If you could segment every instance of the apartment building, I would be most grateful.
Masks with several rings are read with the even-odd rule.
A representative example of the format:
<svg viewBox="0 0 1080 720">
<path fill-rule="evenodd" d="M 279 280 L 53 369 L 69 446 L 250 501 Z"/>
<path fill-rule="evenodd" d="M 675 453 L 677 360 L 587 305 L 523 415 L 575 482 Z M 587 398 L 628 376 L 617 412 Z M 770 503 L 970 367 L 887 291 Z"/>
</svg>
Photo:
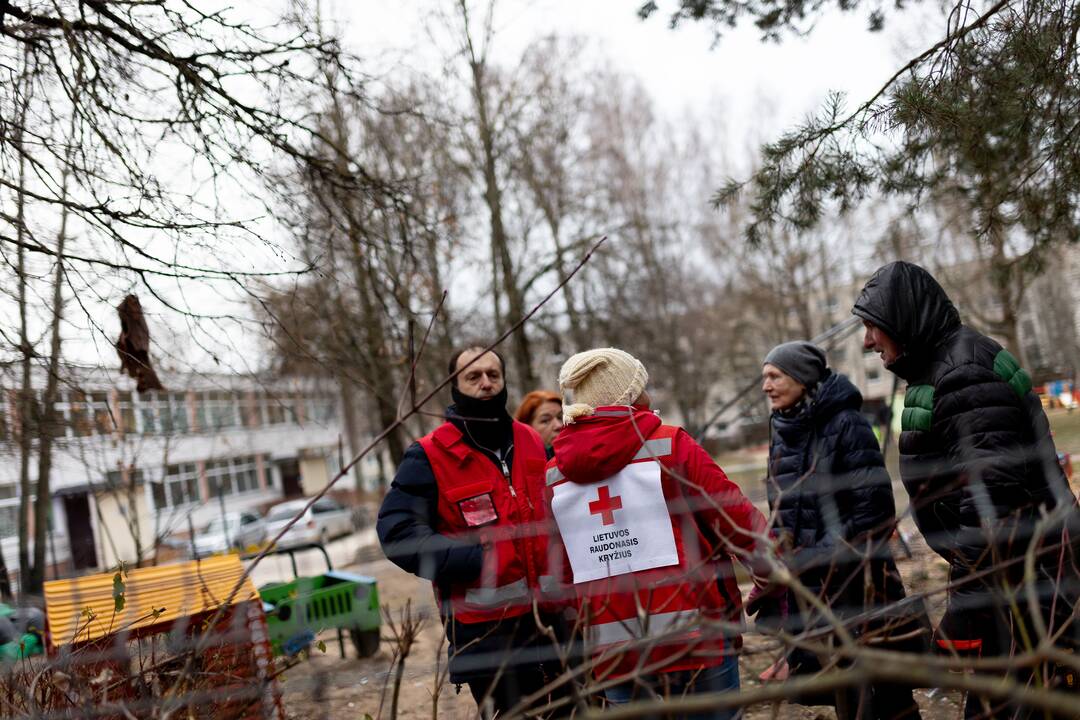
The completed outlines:
<svg viewBox="0 0 1080 720">
<path fill-rule="evenodd" d="M 323 488 L 337 472 L 348 446 L 343 429 L 341 399 L 334 383 L 306 377 L 275 380 L 225 375 L 171 376 L 169 391 L 138 394 L 129 379 L 99 370 L 78 370 L 67 373 L 60 397 L 49 502 L 51 524 L 47 554 L 51 565 L 77 571 L 108 568 L 153 556 L 156 547 L 171 534 L 201 528 L 223 510 L 259 509 L 283 498 L 309 495 Z M 8 386 L 0 394 L 0 485 L 0 542 L 9 571 L 16 575 L 19 492 L 17 393 Z M 30 464 L 31 477 L 36 473 L 36 460 Z"/>
</svg>

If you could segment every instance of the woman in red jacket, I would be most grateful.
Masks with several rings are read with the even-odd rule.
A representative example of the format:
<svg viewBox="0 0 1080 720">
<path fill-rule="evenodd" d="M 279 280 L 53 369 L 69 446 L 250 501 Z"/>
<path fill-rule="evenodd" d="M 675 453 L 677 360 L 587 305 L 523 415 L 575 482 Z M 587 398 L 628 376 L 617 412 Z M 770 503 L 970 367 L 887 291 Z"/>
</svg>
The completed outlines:
<svg viewBox="0 0 1080 720">
<path fill-rule="evenodd" d="M 606 683 L 623 679 L 604 691 L 609 704 L 658 696 L 676 697 L 684 693 L 732 691 L 739 689 L 736 624 L 741 617 L 741 601 L 731 568 L 732 556 L 748 561 L 765 535 L 766 519 L 684 429 L 665 425 L 649 407 L 646 369 L 637 359 L 620 350 L 604 347 L 572 356 L 560 371 L 565 427 L 554 442 L 555 456 L 547 468 L 548 500 L 559 531 L 553 542 L 562 549 L 563 579 L 574 587 L 586 651 L 593 658 L 596 680 Z M 686 717 L 730 719 L 736 710 L 717 710 Z"/>
</svg>

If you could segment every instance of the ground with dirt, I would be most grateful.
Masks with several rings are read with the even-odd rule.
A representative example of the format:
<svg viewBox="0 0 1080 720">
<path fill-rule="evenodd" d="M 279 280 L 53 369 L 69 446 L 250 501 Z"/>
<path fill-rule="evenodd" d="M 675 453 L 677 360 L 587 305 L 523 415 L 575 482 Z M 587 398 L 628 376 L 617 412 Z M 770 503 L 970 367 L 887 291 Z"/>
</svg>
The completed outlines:
<svg viewBox="0 0 1080 720">
<path fill-rule="evenodd" d="M 458 694 L 443 682 L 435 704 L 436 670 L 445 667 L 445 650 L 442 646 L 443 631 L 433 610 L 431 585 L 399 570 L 382 557 L 377 546 L 363 548 L 350 570 L 376 576 L 382 603 L 396 619 L 409 601 L 412 610 L 428 616 L 417 641 L 404 666 L 397 717 L 407 720 L 426 718 L 475 718 L 476 708 L 467 689 Z M 326 653 L 315 652 L 309 661 L 287 671 L 283 683 L 287 717 L 296 719 L 390 717 L 392 646 L 390 626 L 383 624 L 381 648 L 374 657 L 358 658 L 350 646 L 346 660 L 339 658 L 334 637 L 326 637 Z M 930 551 L 916 531 L 910 517 L 904 517 L 901 524 L 915 557 L 906 558 L 898 542 L 894 550 L 909 594 L 923 592 L 946 585 L 946 563 Z M 764 506 L 764 493 L 760 484 L 766 449 L 759 447 L 726 454 L 717 459 L 750 497 Z M 952 720 L 962 718 L 959 692 L 917 691 L 917 697 L 925 720 Z M 758 684 L 757 675 L 771 663 L 764 638 L 750 632 L 747 636 L 741 663 L 743 689 Z M 1076 454 L 1080 451 L 1080 414 L 1057 410 L 1049 413 L 1058 449 Z M 835 718 L 835 711 L 826 707 L 803 707 L 786 704 L 779 707 L 757 707 L 747 711 L 746 717 L 761 720 L 774 717 L 807 720 L 818 718 Z M 887 455 L 896 493 L 897 511 L 905 515 L 907 499 L 897 473 L 894 436 Z M 930 595 L 928 605 L 933 621 L 942 614 L 942 594 Z"/>
<path fill-rule="evenodd" d="M 444 682 L 436 684 L 437 671 L 445 668 L 445 649 L 441 643 L 443 632 L 434 611 L 431 585 L 403 572 L 384 559 L 377 547 L 362 548 L 355 564 L 347 569 L 377 577 L 381 601 L 396 620 L 409 602 L 414 613 L 426 615 L 424 626 L 404 665 L 396 717 L 406 720 L 437 718 L 475 718 L 477 709 L 466 689 L 459 695 Z M 374 718 L 391 718 L 392 633 L 388 624 L 383 624 L 383 643 L 374 657 L 359 659 L 350 645 L 347 659 L 340 659 L 334 637 L 324 637 L 328 649 L 285 673 L 282 683 L 287 716 L 299 720 L 362 718 L 367 714 Z M 900 569 L 909 593 L 926 591 L 946 585 L 946 564 L 927 548 L 908 517 L 900 524 L 910 541 L 914 558 L 905 558 L 899 543 L 895 549 Z M 761 447 L 724 455 L 719 462 L 755 501 L 763 501 L 760 480 L 766 450 Z M 916 691 L 925 720 L 960 720 L 962 713 L 959 693 Z M 772 662 L 763 636 L 748 632 L 741 664 L 743 688 L 758 685 L 757 674 Z M 1080 454 L 1080 413 L 1050 412 L 1050 418 L 1058 448 L 1066 452 Z M 779 707 L 758 707 L 750 709 L 745 716 L 756 720 L 774 717 L 802 720 L 836 717 L 829 707 L 805 707 L 786 704 Z M 896 490 L 898 510 L 904 514 L 907 498 L 897 479 L 895 436 L 887 455 Z M 929 611 L 935 622 L 941 613 L 942 594 L 928 597 Z"/>
<path fill-rule="evenodd" d="M 357 658 L 354 649 L 346 642 L 347 659 L 340 659 L 335 636 L 325 635 L 326 653 L 316 650 L 309 660 L 286 672 L 283 681 L 283 695 L 288 717 L 300 720 L 377 717 L 391 718 L 392 656 L 392 630 L 384 622 L 383 639 L 379 652 L 371 658 Z M 424 625 L 405 663 L 396 716 L 402 720 L 441 718 L 475 718 L 477 709 L 466 687 L 459 696 L 445 681 L 440 684 L 435 712 L 436 672 L 445 669 L 445 649 L 441 642 L 443 631 L 434 612 L 431 585 L 401 571 L 383 558 L 355 564 L 350 570 L 376 577 L 381 601 L 397 622 L 406 606 L 425 617 Z M 916 537 L 911 538 L 914 559 L 905 559 L 897 547 L 901 571 L 910 591 L 916 592 L 944 585 L 945 565 Z M 763 637 L 748 632 L 741 664 L 743 688 L 758 685 L 757 674 L 772 662 Z M 958 694 L 917 692 L 926 720 L 952 720 L 961 716 Z M 805 720 L 836 717 L 831 708 L 784 705 L 776 711 L 771 707 L 754 707 L 745 717 L 759 719 L 778 717 Z M 931 597 L 931 614 L 939 613 L 940 597 Z M 378 553 L 369 549 L 364 555 L 369 559 Z"/>
</svg>

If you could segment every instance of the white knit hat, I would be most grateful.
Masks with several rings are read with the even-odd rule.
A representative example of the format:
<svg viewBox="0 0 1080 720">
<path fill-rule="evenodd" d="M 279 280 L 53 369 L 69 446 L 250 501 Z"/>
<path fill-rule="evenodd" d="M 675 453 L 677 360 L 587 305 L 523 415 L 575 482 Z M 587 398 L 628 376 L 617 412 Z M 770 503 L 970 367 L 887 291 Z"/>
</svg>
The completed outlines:
<svg viewBox="0 0 1080 720">
<path fill-rule="evenodd" d="M 563 395 L 563 422 L 570 425 L 578 417 L 591 415 L 597 407 L 608 405 L 629 405 L 641 395 L 648 381 L 648 374 L 642 363 L 628 353 L 614 348 L 598 348 L 575 354 L 564 363 L 559 374 L 559 382 Z"/>
</svg>

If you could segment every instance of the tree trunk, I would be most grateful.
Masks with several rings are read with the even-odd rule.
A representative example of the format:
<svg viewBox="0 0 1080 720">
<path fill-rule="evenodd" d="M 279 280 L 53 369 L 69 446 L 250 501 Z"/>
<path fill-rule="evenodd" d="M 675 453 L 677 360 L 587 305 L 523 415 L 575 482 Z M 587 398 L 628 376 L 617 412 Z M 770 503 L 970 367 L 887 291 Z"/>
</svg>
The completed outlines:
<svg viewBox="0 0 1080 720">
<path fill-rule="evenodd" d="M 39 426 L 38 474 L 34 512 L 34 552 L 33 563 L 26 591 L 37 595 L 42 591 L 45 578 L 46 556 L 46 535 L 50 525 L 50 512 L 51 503 L 50 482 L 53 440 L 63 429 L 58 421 L 55 407 L 59 389 L 60 356 L 62 339 L 60 333 L 60 323 L 63 312 L 63 257 L 65 242 L 67 215 L 66 209 L 61 215 L 61 228 L 58 234 L 56 268 L 54 278 L 52 315 L 50 326 L 51 341 L 46 382 L 41 405 L 41 422 Z M 66 187 L 66 172 L 63 181 Z"/>
<path fill-rule="evenodd" d="M 69 215 L 67 207 L 63 204 L 57 240 L 50 331 L 51 338 L 46 383 L 42 401 L 42 421 L 39 427 L 38 473 L 34 517 L 34 558 L 27 591 L 36 594 L 42 593 L 46 567 L 46 537 L 51 525 L 51 496 L 50 485 L 53 438 L 63 432 L 63 428 L 58 420 L 55 406 L 58 397 L 62 338 L 59 330 L 63 312 L 64 254 L 66 243 L 66 231 Z M 66 163 L 61 178 L 61 202 L 67 201 L 70 172 Z M 75 145 L 71 145 L 67 152 L 69 162 Z M 136 537 L 135 541 L 138 549 L 140 539 Z"/>
<path fill-rule="evenodd" d="M 128 466 L 124 479 L 128 509 L 128 526 L 132 536 L 136 557 L 136 567 L 145 567 L 144 558 L 145 551 L 141 534 L 141 520 L 137 508 L 139 493 L 137 482 L 137 468 Z"/>
<path fill-rule="evenodd" d="M 555 251 L 555 267 L 557 278 L 562 287 L 562 292 L 565 303 L 570 336 L 576 349 L 586 348 L 590 346 L 584 323 L 581 318 L 573 292 L 572 285 L 568 280 L 568 274 L 565 257 L 566 251 L 562 245 L 561 232 L 561 223 L 554 207 L 541 196 L 540 188 L 535 188 L 534 192 L 537 196 L 551 233 Z"/>
<path fill-rule="evenodd" d="M 1026 355 L 1020 341 L 1019 324 L 1019 312 L 1023 294 L 1022 285 L 1016 275 L 1022 271 L 1015 260 L 1010 260 L 1006 254 L 1003 234 L 995 228 L 991 232 L 992 254 L 990 260 L 990 281 L 995 295 L 1001 306 L 1000 320 L 996 329 L 1006 348 L 1015 355 L 1022 367 L 1028 367 Z"/>
<path fill-rule="evenodd" d="M 395 404 L 393 374 L 386 357 L 385 332 L 369 286 L 359 228 L 353 213 L 349 212 L 350 217 L 348 221 L 351 246 L 353 253 L 354 275 L 364 320 L 362 338 L 369 368 L 368 377 L 376 407 L 378 422 L 381 427 L 388 427 L 397 420 L 397 408 Z M 399 462 L 404 453 L 404 446 L 399 430 L 387 436 L 387 443 L 392 458 Z"/>
<path fill-rule="evenodd" d="M 485 187 L 484 199 L 489 211 L 493 259 L 502 281 L 502 290 L 506 297 L 508 314 L 507 323 L 517 323 L 525 314 L 525 301 L 513 265 L 502 213 L 502 195 L 497 173 L 494 140 L 494 131 L 488 113 L 484 81 L 484 63 L 473 57 L 470 62 L 473 84 L 473 95 L 477 116 L 477 125 L 483 153 L 482 168 Z M 526 391 L 537 387 L 537 379 L 533 369 L 532 352 L 526 328 L 523 323 L 512 334 L 513 352 L 522 388 Z"/>
<path fill-rule="evenodd" d="M 522 161 L 525 179 L 532 193 L 535 202 L 542 212 L 551 234 L 555 252 L 554 265 L 558 281 L 561 285 L 569 327 L 569 334 L 575 348 L 579 349 L 589 347 L 588 335 L 574 296 L 572 284 L 568 282 L 568 272 L 566 266 L 566 251 L 562 243 L 562 223 L 563 215 L 560 202 L 562 186 L 560 182 L 563 173 L 556 173 L 556 177 L 551 180 L 552 188 L 546 187 L 543 179 L 529 156 L 532 150 L 526 138 L 519 138 L 519 142 L 524 146 L 523 152 L 525 156 Z M 548 190 L 560 196 L 555 198 L 549 197 Z"/>
<path fill-rule="evenodd" d="M 343 407 L 343 422 L 347 440 L 348 458 L 350 460 L 361 450 L 361 435 L 356 404 L 356 394 L 352 383 L 348 378 L 339 377 L 340 394 Z M 352 471 L 356 492 L 363 491 L 363 481 L 360 462 L 353 467 Z"/>
<path fill-rule="evenodd" d="M 436 320 L 428 343 L 430 348 L 425 352 L 439 359 L 433 366 L 437 369 L 433 385 L 445 378 L 445 365 L 454 349 L 454 340 L 452 336 L 453 323 L 448 306 L 444 305 L 441 310 L 441 317 Z M 444 289 L 438 257 L 437 234 L 425 231 L 427 254 L 431 261 L 430 270 L 432 281 L 430 296 L 433 312 L 438 303 Z M 426 433 L 432 424 L 431 418 L 420 415 L 419 420 L 420 427 Z"/>
<path fill-rule="evenodd" d="M 387 357 L 387 334 L 379 308 L 379 304 L 369 281 L 370 266 L 365 255 L 364 240 L 365 234 L 360 212 L 348 190 L 338 193 L 338 205 L 343 209 L 352 257 L 353 276 L 360 304 L 362 321 L 361 336 L 367 369 L 366 375 L 376 407 L 378 422 L 381 427 L 388 427 L 397 420 L 398 412 L 396 405 L 394 374 Z M 347 175 L 348 132 L 345 127 L 343 113 L 335 98 L 331 116 L 335 133 L 335 162 L 343 176 Z M 394 461 L 401 461 L 405 448 L 400 428 L 387 437 L 388 448 Z"/>
<path fill-rule="evenodd" d="M 20 594 L 26 593 L 31 582 L 31 569 L 29 543 L 30 499 L 31 495 L 30 466 L 33 434 L 35 430 L 31 368 L 33 352 L 28 335 L 27 306 L 27 280 L 24 243 L 26 238 L 25 219 L 25 153 L 22 147 L 22 129 L 25 125 L 29 95 L 30 82 L 27 78 L 15 145 L 20 149 L 16 215 L 18 248 L 16 273 L 18 278 L 19 348 L 21 355 L 21 386 L 19 406 L 19 480 L 20 497 L 18 527 L 20 578 Z"/>
</svg>

